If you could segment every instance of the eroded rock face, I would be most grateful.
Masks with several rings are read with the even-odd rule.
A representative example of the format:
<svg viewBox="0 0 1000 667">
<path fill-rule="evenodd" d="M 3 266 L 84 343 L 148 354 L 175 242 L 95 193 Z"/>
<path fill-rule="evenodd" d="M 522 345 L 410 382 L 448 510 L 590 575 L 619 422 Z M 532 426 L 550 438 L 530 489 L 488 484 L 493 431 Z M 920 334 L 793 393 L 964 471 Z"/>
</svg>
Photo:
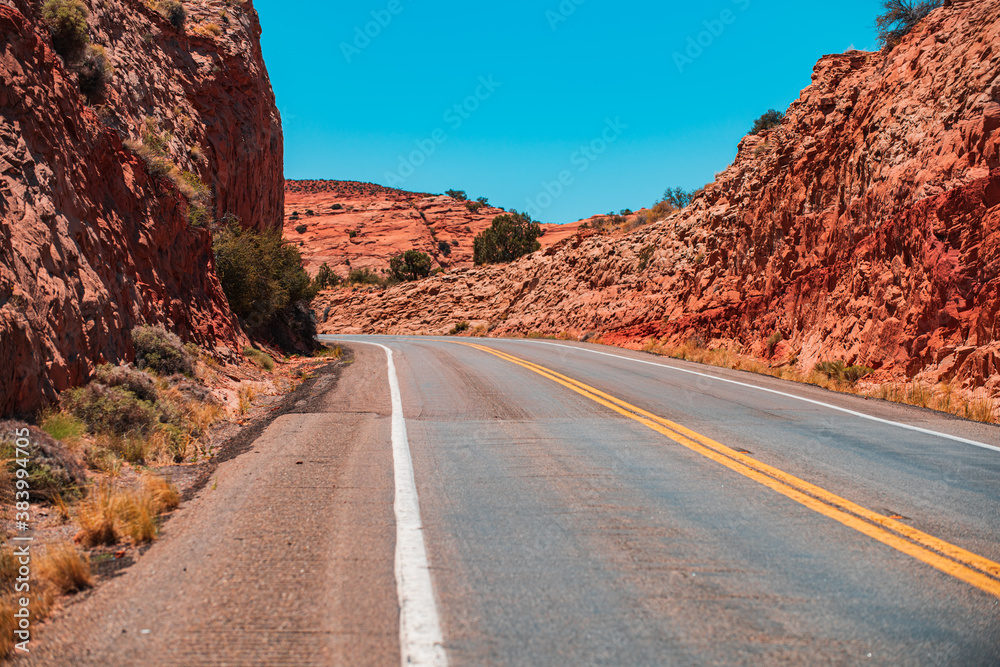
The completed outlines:
<svg viewBox="0 0 1000 667">
<path fill-rule="evenodd" d="M 997 335 L 1000 235 L 1000 0 L 956 3 L 936 10 L 889 54 L 852 52 L 824 57 L 816 66 L 812 83 L 790 107 L 782 127 L 742 140 L 737 160 L 683 212 L 625 236 L 580 235 L 510 265 L 457 272 L 379 293 L 327 293 L 316 310 L 327 315 L 322 332 L 444 333 L 459 319 L 489 325 L 492 335 L 601 331 L 606 342 L 637 347 L 652 336 L 678 342 L 693 336 L 766 357 L 768 339 L 777 331 L 785 338 L 774 353 L 807 369 L 820 359 L 840 359 L 877 368 L 883 378 L 957 379 L 964 388 L 986 387 L 993 395 L 1000 393 L 1000 346 Z"/>
<path fill-rule="evenodd" d="M 299 244 L 307 270 L 313 274 L 325 262 L 341 277 L 346 277 L 351 269 L 368 268 L 377 272 L 388 269 L 391 258 L 407 250 L 414 249 L 430 254 L 438 268 L 463 268 L 473 266 L 473 238 L 490 226 L 494 217 L 504 213 L 502 209 L 486 206 L 473 213 L 465 204 L 446 196 L 407 192 L 367 183 L 340 181 L 288 181 L 285 187 L 285 239 Z M 542 225 L 544 234 L 539 240 L 544 248 L 572 235 L 579 229 L 579 223 L 568 225 Z"/>
<path fill-rule="evenodd" d="M 210 188 L 214 216 L 230 213 L 259 228 L 280 226 L 283 197 L 281 128 L 259 47 L 260 28 L 252 3 L 187 2 L 187 31 L 179 32 L 141 0 L 104 0 L 90 4 L 89 31 L 92 42 L 103 46 L 115 69 L 104 98 L 87 103 L 80 94 L 75 75 L 52 50 L 51 39 L 39 16 L 41 3 L 16 0 L 0 3 L 0 324 L 0 414 L 33 412 L 55 398 L 60 390 L 87 380 L 96 364 L 132 358 L 130 330 L 140 323 L 161 323 L 184 338 L 226 353 L 241 348 L 245 339 L 231 313 L 214 271 L 210 234 L 188 223 L 188 203 L 169 179 L 151 176 L 145 163 L 125 143 L 139 138 L 148 117 L 165 133 L 167 159 L 180 169 L 196 175 Z"/>
</svg>

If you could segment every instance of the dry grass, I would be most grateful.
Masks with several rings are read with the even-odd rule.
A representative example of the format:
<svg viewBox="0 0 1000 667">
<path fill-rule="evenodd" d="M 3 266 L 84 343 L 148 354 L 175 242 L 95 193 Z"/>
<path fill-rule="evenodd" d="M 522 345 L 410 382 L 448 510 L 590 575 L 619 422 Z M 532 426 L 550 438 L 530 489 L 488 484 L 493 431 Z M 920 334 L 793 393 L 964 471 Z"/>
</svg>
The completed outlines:
<svg viewBox="0 0 1000 667">
<path fill-rule="evenodd" d="M 139 482 L 136 488 L 117 488 L 105 483 L 91 489 L 90 493 L 77 507 L 77 522 L 81 529 L 77 539 L 85 546 L 113 545 L 126 538 L 139 545 L 155 540 L 159 533 L 159 518 L 162 513 L 176 508 L 180 501 L 179 493 L 169 481 L 154 475 L 146 475 Z"/>
<path fill-rule="evenodd" d="M 37 571 L 39 576 L 50 583 L 59 594 L 67 594 L 84 590 L 90 587 L 92 583 L 89 561 L 71 544 L 63 542 L 47 546 L 37 563 Z"/>
<path fill-rule="evenodd" d="M 10 459 L 6 459 L 0 458 L 0 501 L 5 507 L 9 507 L 14 499 L 14 478 L 10 468 Z"/>
<path fill-rule="evenodd" d="M 245 415 L 253 408 L 253 401 L 256 396 L 256 392 L 255 388 L 247 384 L 241 384 L 238 391 L 239 415 Z"/>
<path fill-rule="evenodd" d="M 76 507 L 76 521 L 80 527 L 80 531 L 77 536 L 77 540 L 86 547 L 92 547 L 115 544 L 118 540 L 118 534 L 116 530 L 116 520 L 118 512 L 118 495 L 110 484 L 104 483 L 90 489 L 89 493 Z"/>
<path fill-rule="evenodd" d="M 651 337 L 643 346 L 643 351 L 669 357 L 775 377 L 787 380 L 815 385 L 836 392 L 867 396 L 893 402 L 927 408 L 986 423 L 999 423 L 997 407 L 991 399 L 982 397 L 966 400 L 957 394 L 950 383 L 944 381 L 933 388 L 915 380 L 907 384 L 882 383 L 873 388 L 864 390 L 851 381 L 856 376 L 848 372 L 831 374 L 814 370 L 805 372 L 795 369 L 793 363 L 773 366 L 759 360 L 742 356 L 726 348 L 709 349 L 698 341 L 689 340 L 681 345 L 667 345 Z M 845 372 L 863 367 L 845 367 Z M 600 342 L 598 338 L 590 342 Z M 866 374 L 861 373 L 859 380 Z"/>
</svg>

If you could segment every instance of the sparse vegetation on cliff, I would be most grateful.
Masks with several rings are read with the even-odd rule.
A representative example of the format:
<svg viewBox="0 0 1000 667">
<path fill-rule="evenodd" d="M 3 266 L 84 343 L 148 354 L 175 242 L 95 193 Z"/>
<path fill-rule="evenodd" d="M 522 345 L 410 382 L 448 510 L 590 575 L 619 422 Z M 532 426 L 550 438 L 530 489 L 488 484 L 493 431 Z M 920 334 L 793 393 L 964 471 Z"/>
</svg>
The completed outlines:
<svg viewBox="0 0 1000 667">
<path fill-rule="evenodd" d="M 394 257 L 390 261 L 390 272 L 393 278 L 402 282 L 422 279 L 430 275 L 432 264 L 432 258 L 425 253 L 415 250 L 409 250 Z"/>
<path fill-rule="evenodd" d="M 340 283 L 341 279 L 331 268 L 327 263 L 323 263 L 320 267 L 314 280 L 315 283 L 319 289 L 327 289 L 331 287 L 334 287 Z"/>
<path fill-rule="evenodd" d="M 182 3 L 174 0 L 162 0 L 157 3 L 156 8 L 170 23 L 176 30 L 183 31 L 186 21 L 187 16 L 186 11 Z"/>
<path fill-rule="evenodd" d="M 494 217 L 490 227 L 474 238 L 474 261 L 476 265 L 510 262 L 540 249 L 541 245 L 537 239 L 543 234 L 539 223 L 533 221 L 529 215 L 513 212 Z"/>
<path fill-rule="evenodd" d="M 141 369 L 149 369 L 154 372 L 167 375 L 172 374 L 192 375 L 194 371 L 194 360 L 178 336 L 158 326 L 141 326 L 132 330 L 131 335 L 136 354 L 137 366 Z"/>
<path fill-rule="evenodd" d="M 467 193 L 462 190 L 448 190 L 444 192 L 448 196 L 456 200 L 456 201 L 463 202 L 467 200 Z"/>
<path fill-rule="evenodd" d="M 876 18 L 876 26 L 879 40 L 884 48 L 892 48 L 924 18 L 932 11 L 942 5 L 941 0 L 931 0 L 916 2 L 909 0 L 883 0 L 883 7 L 886 11 Z"/>
<path fill-rule="evenodd" d="M 103 98 L 107 84 L 112 74 L 113 70 L 104 48 L 99 45 L 90 45 L 85 48 L 85 53 L 77 67 L 78 84 L 82 94 L 92 103 Z"/>
<path fill-rule="evenodd" d="M 755 135 L 761 132 L 773 129 L 779 126 L 784 118 L 784 113 L 774 109 L 770 109 L 756 119 L 749 134 Z"/>
<path fill-rule="evenodd" d="M 86 5 L 80 0 L 47 0 L 42 8 L 42 16 L 49 29 L 52 38 L 54 50 L 68 62 L 72 62 L 79 58 L 89 42 L 87 19 L 89 11 Z"/>
</svg>

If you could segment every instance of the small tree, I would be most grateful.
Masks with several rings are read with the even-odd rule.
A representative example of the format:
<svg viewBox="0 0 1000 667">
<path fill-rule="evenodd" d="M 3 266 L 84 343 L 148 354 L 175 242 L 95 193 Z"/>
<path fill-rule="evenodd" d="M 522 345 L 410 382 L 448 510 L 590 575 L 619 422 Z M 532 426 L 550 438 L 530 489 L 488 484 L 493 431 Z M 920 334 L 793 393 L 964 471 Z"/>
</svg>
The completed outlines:
<svg viewBox="0 0 1000 667">
<path fill-rule="evenodd" d="M 479 197 L 478 197 L 476 201 L 480 203 L 483 206 L 488 206 L 489 202 L 487 197 L 481 197 L 483 196 Z"/>
<path fill-rule="evenodd" d="M 912 30 L 915 25 L 932 11 L 942 5 L 941 0 L 928 0 L 917 2 L 910 0 L 883 0 L 883 6 L 886 12 L 876 18 L 876 27 L 878 31 L 878 38 L 884 47 L 892 48 L 907 34 Z"/>
<path fill-rule="evenodd" d="M 331 269 L 327 263 L 323 263 L 316 274 L 315 283 L 319 289 L 325 289 L 336 286 L 340 281 L 340 277 Z"/>
<path fill-rule="evenodd" d="M 467 195 L 465 191 L 459 190 L 448 190 L 444 192 L 448 196 L 456 200 L 456 201 L 463 202 L 467 200 Z"/>
<path fill-rule="evenodd" d="M 42 10 L 42 15 L 52 37 L 54 50 L 68 62 L 76 60 L 82 53 L 85 46 L 89 43 L 87 19 L 89 11 L 85 4 L 80 0 L 46 0 Z"/>
<path fill-rule="evenodd" d="M 540 225 L 532 220 L 530 215 L 513 212 L 494 217 L 491 227 L 474 237 L 474 260 L 476 265 L 510 262 L 537 250 L 541 247 L 537 239 L 543 234 Z"/>
<path fill-rule="evenodd" d="M 482 209 L 484 205 L 480 202 L 476 201 L 466 201 L 465 205 L 468 210 L 473 213 L 478 213 Z"/>
<path fill-rule="evenodd" d="M 686 191 L 678 187 L 673 188 L 669 188 L 664 192 L 663 200 L 677 209 L 683 209 L 689 205 L 693 197 L 693 191 Z"/>
<path fill-rule="evenodd" d="M 390 259 L 390 273 L 396 280 L 403 281 L 411 281 L 425 278 L 430 274 L 432 266 L 432 260 L 430 256 L 425 253 L 415 250 L 409 250 Z"/>
<path fill-rule="evenodd" d="M 438 249 L 440 253 L 446 257 L 450 256 L 451 252 L 451 245 L 446 241 L 441 240 L 438 244 Z"/>
<path fill-rule="evenodd" d="M 751 133 L 755 135 L 763 131 L 773 129 L 779 126 L 784 118 L 784 113 L 771 108 L 761 116 L 754 122 Z"/>
</svg>

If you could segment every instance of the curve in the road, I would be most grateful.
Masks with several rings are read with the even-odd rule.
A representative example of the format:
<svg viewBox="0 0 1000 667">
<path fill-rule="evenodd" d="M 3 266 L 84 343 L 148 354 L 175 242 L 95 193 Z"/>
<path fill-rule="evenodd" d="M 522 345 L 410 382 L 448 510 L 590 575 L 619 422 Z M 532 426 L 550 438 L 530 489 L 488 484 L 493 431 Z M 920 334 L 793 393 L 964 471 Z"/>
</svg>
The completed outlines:
<svg viewBox="0 0 1000 667">
<path fill-rule="evenodd" d="M 534 372 L 649 428 L 690 449 L 815 511 L 988 593 L 1000 597 L 1000 564 L 853 503 L 828 491 L 754 459 L 672 421 L 665 419 L 555 371 L 512 355 L 478 344 L 461 342 L 457 343 L 485 352 Z"/>
<path fill-rule="evenodd" d="M 590 349 L 540 341 L 527 340 L 526 342 L 550 346 L 566 348 L 632 362 L 654 366 L 664 369 L 697 376 L 708 379 L 735 385 L 754 390 L 768 393 L 803 402 L 875 422 L 954 441 L 993 451 L 1000 452 L 1000 447 L 953 435 L 881 418 L 827 403 L 780 391 L 692 370 L 679 368 L 666 364 L 658 363 Z"/>
</svg>

